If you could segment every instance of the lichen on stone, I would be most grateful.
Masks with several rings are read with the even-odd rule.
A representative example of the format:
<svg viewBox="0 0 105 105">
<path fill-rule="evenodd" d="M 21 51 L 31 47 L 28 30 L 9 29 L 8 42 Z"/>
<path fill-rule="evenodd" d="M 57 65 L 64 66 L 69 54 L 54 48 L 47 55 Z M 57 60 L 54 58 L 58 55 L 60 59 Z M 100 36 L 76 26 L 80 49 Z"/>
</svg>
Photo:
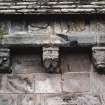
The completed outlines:
<svg viewBox="0 0 105 105">
<path fill-rule="evenodd" d="M 0 23 L 0 39 L 2 39 L 4 35 L 8 34 L 8 31 L 7 24 L 3 23 Z"/>
</svg>

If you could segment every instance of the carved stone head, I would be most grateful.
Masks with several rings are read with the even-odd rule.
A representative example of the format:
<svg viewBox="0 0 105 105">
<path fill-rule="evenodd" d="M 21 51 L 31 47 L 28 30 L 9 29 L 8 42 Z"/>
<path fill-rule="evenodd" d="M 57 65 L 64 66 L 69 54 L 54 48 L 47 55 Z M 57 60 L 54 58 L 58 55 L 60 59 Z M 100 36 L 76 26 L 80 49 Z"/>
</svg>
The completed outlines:
<svg viewBox="0 0 105 105">
<path fill-rule="evenodd" d="M 57 70 L 59 63 L 59 48 L 55 47 L 44 47 L 43 50 L 43 64 L 47 71 L 48 72 L 53 73 L 56 72 L 60 72 Z"/>
<path fill-rule="evenodd" d="M 92 48 L 93 54 L 93 61 L 94 65 L 97 70 L 104 70 L 105 72 L 105 47 L 94 47 Z"/>
<path fill-rule="evenodd" d="M 6 48 L 1 48 L 0 51 L 0 72 L 4 73 L 5 72 L 9 72 L 10 62 L 10 53 L 9 55 L 10 51 L 10 50 Z"/>
</svg>

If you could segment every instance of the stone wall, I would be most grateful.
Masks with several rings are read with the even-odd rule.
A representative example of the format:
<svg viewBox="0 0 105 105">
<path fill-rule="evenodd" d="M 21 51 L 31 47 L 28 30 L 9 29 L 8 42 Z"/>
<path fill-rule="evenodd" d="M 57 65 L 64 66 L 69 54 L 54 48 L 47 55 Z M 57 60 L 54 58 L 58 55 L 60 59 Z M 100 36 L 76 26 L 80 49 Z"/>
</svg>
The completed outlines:
<svg viewBox="0 0 105 105">
<path fill-rule="evenodd" d="M 94 69 L 91 59 L 91 52 L 92 54 L 91 48 L 73 48 L 75 49 L 67 48 L 60 48 L 60 63 L 61 63 L 59 68 L 62 72 L 54 74 L 47 73 L 42 64 L 42 52 L 41 45 L 37 49 L 35 45 L 36 42 L 40 44 L 41 41 L 46 41 L 49 45 L 49 39 L 50 37 L 50 41 L 55 39 L 57 38 L 56 33 L 65 33 L 71 35 L 91 34 L 93 33 L 97 35 L 96 41 L 99 42 L 101 41 L 97 39 L 99 35 L 103 35 L 104 37 L 105 23 L 105 19 L 103 18 L 98 17 L 94 18 L 90 18 L 87 22 L 86 16 L 85 18 L 80 16 L 79 21 L 76 18 L 61 19 L 60 18 L 58 22 L 54 19 L 45 20 L 43 19 L 38 21 L 38 20 L 29 21 L 23 20 L 18 21 L 13 19 L 13 20 L 9 19 L 1 21 L 1 43 L 5 45 L 6 44 L 10 44 L 9 48 L 11 49 L 11 65 L 12 73 L 10 74 L 0 74 L 0 104 L 3 105 L 59 105 L 104 105 L 105 103 L 105 85 L 104 81 L 105 79 L 105 75 L 101 75 L 95 72 Z M 24 41 L 24 38 L 27 37 L 28 35 L 28 39 L 31 36 L 37 36 L 37 39 L 33 40 L 32 38 Z M 63 42 L 63 39 L 58 38 L 57 41 L 59 41 Z M 20 47 L 15 44 L 18 43 L 18 45 L 22 45 L 24 47 Z M 30 44 L 34 46 L 29 47 Z M 43 39 L 43 38 L 47 38 L 48 40 Z M 11 46 L 14 44 L 16 46 Z M 25 48 L 24 44 L 26 44 Z M 19 43 L 17 42 L 20 41 Z"/>
<path fill-rule="evenodd" d="M 0 14 L 59 14 L 57 13 L 61 14 L 66 13 L 64 14 L 79 13 L 88 14 L 88 13 L 92 14 L 90 13 L 105 13 L 105 1 L 103 0 L 99 1 L 101 0 L 64 0 L 66 1 L 62 0 L 0 0 Z"/>
<path fill-rule="evenodd" d="M 23 54 L 22 49 L 18 49 L 16 52 L 12 52 L 12 70 L 13 70 L 12 74 L 0 74 L 0 103 L 3 105 L 7 105 L 5 104 L 12 105 L 62 105 L 101 105 L 105 102 L 103 98 L 104 96 L 105 85 L 103 79 L 104 81 L 104 75 L 99 75 L 93 71 L 92 63 L 91 62 L 89 56 L 90 53 L 86 50 L 78 49 L 77 51 L 73 50 L 72 49 L 72 53 L 71 50 L 65 51 L 68 49 L 65 49 L 61 50 L 62 54 L 61 55 L 61 67 L 60 65 L 61 73 L 59 74 L 54 74 L 46 73 L 46 71 L 43 67 L 41 63 L 41 56 L 39 52 L 32 52 L 32 50 L 28 51 L 28 49 L 24 49 L 23 48 L 24 52 Z"/>
</svg>

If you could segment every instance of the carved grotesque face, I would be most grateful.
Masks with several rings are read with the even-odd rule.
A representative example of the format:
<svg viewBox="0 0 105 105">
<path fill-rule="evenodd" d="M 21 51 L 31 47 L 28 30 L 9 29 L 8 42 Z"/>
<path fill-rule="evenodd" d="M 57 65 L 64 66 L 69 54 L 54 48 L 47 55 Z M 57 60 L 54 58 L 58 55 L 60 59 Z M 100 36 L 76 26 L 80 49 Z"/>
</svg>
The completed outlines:
<svg viewBox="0 0 105 105">
<path fill-rule="evenodd" d="M 46 67 L 47 72 L 53 73 L 58 72 L 57 69 L 59 60 L 58 62 L 58 59 L 45 59 L 43 62 L 45 69 Z"/>
<path fill-rule="evenodd" d="M 52 72 L 50 73 L 56 72 L 60 72 L 57 70 L 59 63 L 58 65 L 59 61 L 59 53 L 58 48 L 53 48 L 49 47 L 47 48 L 43 48 L 43 64 L 47 71 L 48 72 Z"/>
<path fill-rule="evenodd" d="M 9 53 L 9 49 L 0 49 L 0 72 L 4 72 L 4 70 L 7 70 L 8 71 L 9 70 L 10 62 L 9 55 L 10 57 Z M 6 72 L 7 71 L 5 71 L 5 72 Z"/>
<path fill-rule="evenodd" d="M 103 47 L 94 47 L 93 50 L 93 62 L 96 68 L 96 69 L 100 70 L 101 68 L 101 70 L 105 69 L 105 48 Z"/>
</svg>

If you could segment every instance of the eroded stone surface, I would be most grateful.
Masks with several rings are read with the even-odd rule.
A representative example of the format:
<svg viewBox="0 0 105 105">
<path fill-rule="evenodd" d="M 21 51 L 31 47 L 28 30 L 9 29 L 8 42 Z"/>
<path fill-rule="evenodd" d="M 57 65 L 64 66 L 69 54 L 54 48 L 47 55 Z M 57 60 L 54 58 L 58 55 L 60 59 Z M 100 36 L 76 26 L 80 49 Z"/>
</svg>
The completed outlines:
<svg viewBox="0 0 105 105">
<path fill-rule="evenodd" d="M 0 105 L 17 105 L 17 96 L 14 94 L 0 94 Z"/>
<path fill-rule="evenodd" d="M 11 27 L 9 27 L 10 29 L 10 33 L 14 33 L 23 32 L 27 31 L 26 32 L 28 31 L 27 28 L 26 22 L 25 22 L 21 20 L 22 21 L 15 21 L 17 20 L 11 22 Z"/>
<path fill-rule="evenodd" d="M 40 95 L 30 94 L 19 94 L 17 97 L 17 105 L 40 105 L 41 101 L 40 103 L 41 99 L 40 101 Z"/>
<path fill-rule="evenodd" d="M 39 21 L 39 20 L 35 22 L 31 22 L 28 27 L 28 31 L 31 33 L 38 35 L 39 34 L 46 34 L 46 36 L 49 32 L 49 26 L 48 22 L 43 21 Z"/>
<path fill-rule="evenodd" d="M 30 54 L 26 55 L 28 54 L 17 55 L 19 54 L 15 55 L 14 55 L 12 59 L 12 69 L 13 73 L 26 73 L 24 74 L 31 73 L 41 73 L 45 72 L 45 70 L 42 65 L 41 56 L 40 54 L 34 54 L 28 55 Z"/>
<path fill-rule="evenodd" d="M 45 104 L 43 105 L 101 105 L 101 104 L 100 100 L 98 96 L 88 95 L 80 95 L 76 94 L 78 95 L 75 94 L 71 95 L 73 94 L 69 95 L 67 95 L 63 94 L 65 95 L 49 95 L 45 96 Z"/>
<path fill-rule="evenodd" d="M 104 95 L 103 98 L 105 98 L 105 94 L 104 96 L 105 92 L 105 81 L 104 83 L 105 79 L 105 75 L 100 75 L 102 74 L 95 73 L 95 87 L 96 93 L 98 93 L 100 95 Z"/>
<path fill-rule="evenodd" d="M 81 92 L 89 92 L 90 90 L 90 74 L 88 73 L 67 73 L 63 74 L 62 78 L 63 82 L 62 80 L 63 90 L 65 92 L 78 92 L 76 93 Z"/>
<path fill-rule="evenodd" d="M 79 53 L 77 52 L 71 53 L 67 52 L 69 53 L 64 53 L 60 56 L 61 60 L 61 70 L 63 73 L 66 72 L 90 72 L 91 68 L 91 62 L 89 58 L 89 55 L 85 53 Z"/>
<path fill-rule="evenodd" d="M 29 93 L 34 92 L 34 80 L 33 76 L 34 78 L 33 74 L 19 74 L 15 75 L 11 74 L 9 75 L 7 75 L 7 82 L 6 87 L 7 93 Z"/>
<path fill-rule="evenodd" d="M 43 73 L 45 74 L 38 73 L 36 74 L 35 75 L 35 93 L 60 93 L 61 91 L 61 75 L 59 74 L 51 74 Z"/>
</svg>

